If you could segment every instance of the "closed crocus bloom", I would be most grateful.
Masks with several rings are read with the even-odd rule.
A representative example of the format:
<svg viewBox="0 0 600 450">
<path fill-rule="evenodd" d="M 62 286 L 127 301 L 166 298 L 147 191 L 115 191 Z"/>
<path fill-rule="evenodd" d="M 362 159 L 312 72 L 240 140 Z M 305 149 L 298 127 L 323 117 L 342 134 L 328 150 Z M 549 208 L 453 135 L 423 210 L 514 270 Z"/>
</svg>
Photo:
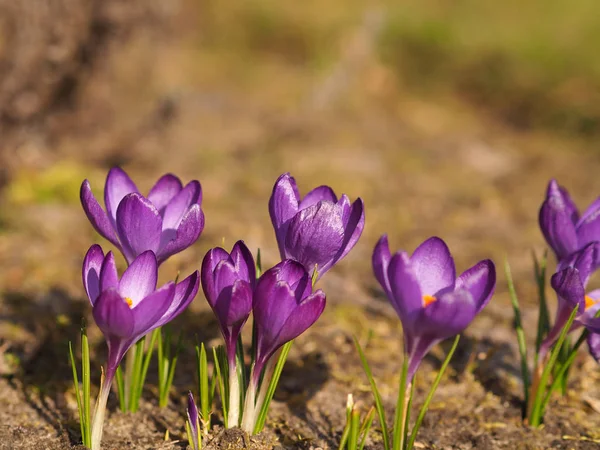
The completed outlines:
<svg viewBox="0 0 600 450">
<path fill-rule="evenodd" d="M 269 209 L 282 259 L 293 259 L 301 263 L 311 274 L 316 265 L 319 278 L 350 251 L 357 242 L 364 228 L 365 218 L 363 201 L 359 198 L 352 204 L 345 194 L 339 200 L 331 188 L 327 186 L 321 186 L 314 189 L 301 199 L 295 180 L 288 172 L 279 177 L 275 184 L 269 203 Z"/>
<path fill-rule="evenodd" d="M 201 450 L 201 435 L 199 415 L 198 410 L 195 403 L 193 395 L 190 390 L 188 393 L 188 402 L 186 410 L 189 427 L 188 432 L 189 430 L 189 443 L 193 450 Z"/>
<path fill-rule="evenodd" d="M 122 169 L 115 167 L 108 172 L 104 191 L 105 211 L 100 205 L 91 190 L 90 184 L 87 179 L 82 183 L 80 195 L 82 205 L 86 214 L 96 231 L 120 249 L 130 265 L 136 257 L 147 250 L 154 251 L 159 264 L 163 262 L 170 256 L 183 250 L 191 245 L 199 238 L 204 226 L 204 217 L 201 207 L 202 194 L 200 183 L 194 179 L 184 187 L 179 179 L 170 173 L 161 177 L 150 191 L 147 197 L 142 196 L 134 183 Z"/>
<path fill-rule="evenodd" d="M 227 352 L 230 358 L 235 358 L 236 343 L 240 332 L 248 318 L 252 308 L 252 294 L 256 279 L 255 263 L 252 255 L 243 241 L 237 241 L 233 247 L 230 253 L 219 247 L 209 250 L 202 263 L 201 274 L 202 285 L 206 298 L 217 318 L 226 344 Z"/>
<path fill-rule="evenodd" d="M 577 252 L 564 262 L 565 268 L 554 274 L 551 279 L 551 284 L 557 295 L 558 303 L 555 321 L 547 336 L 540 346 L 540 359 L 544 356 L 559 337 L 561 331 L 568 321 L 574 309 L 578 309 L 573 323 L 569 331 L 573 331 L 583 326 L 587 328 L 591 333 L 600 333 L 600 318 L 595 317 L 600 309 L 600 290 L 596 290 L 586 293 L 586 286 L 591 275 L 598 266 L 600 259 L 600 243 L 594 242 L 584 247 L 581 251 Z M 594 346 L 589 347 L 593 357 L 597 356 L 593 350 Z"/>
<path fill-rule="evenodd" d="M 549 182 L 546 196 L 539 213 L 539 224 L 545 239 L 556 255 L 560 268 L 565 267 L 559 264 L 573 253 L 578 251 L 591 242 L 600 241 L 600 197 L 593 202 L 581 216 L 577 208 L 566 189 L 562 188 L 554 179 Z"/>
<path fill-rule="evenodd" d="M 256 283 L 256 273 L 254 260 L 251 253 L 242 241 L 238 241 L 233 247 L 230 253 L 219 247 L 210 250 L 206 255 L 202 263 L 201 274 L 202 285 L 206 298 L 218 320 L 225 344 L 229 368 L 229 391 L 228 426 L 239 426 L 239 395 L 240 391 L 236 355 L 238 337 L 252 310 L 253 290 Z"/>
<path fill-rule="evenodd" d="M 312 280 L 303 265 L 296 261 L 287 259 L 267 271 L 259 278 L 253 295 L 253 313 L 256 341 L 254 360 L 245 401 L 242 428 L 252 434 L 256 423 L 256 415 L 265 399 L 266 389 L 273 374 L 272 370 L 277 359 L 274 355 L 281 347 L 299 336 L 315 323 L 325 309 L 326 295 L 320 290 L 312 293 Z M 257 401 L 255 397 L 262 375 L 261 391 Z"/>
<path fill-rule="evenodd" d="M 129 348 L 150 331 L 167 323 L 181 313 L 195 297 L 199 286 L 199 275 L 197 271 L 178 284 L 170 282 L 156 290 L 158 266 L 155 254 L 151 251 L 144 252 L 135 258 L 119 279 L 113 254 L 110 252 L 105 256 L 100 245 L 94 245 L 88 250 L 83 263 L 82 279 L 92 308 L 94 320 L 104 335 L 108 346 L 108 359 L 100 394 L 98 400 L 92 428 L 92 448 L 99 448 L 106 405 L 113 377 L 123 357 Z"/>
<path fill-rule="evenodd" d="M 462 332 L 491 299 L 495 288 L 496 277 L 494 263 L 489 260 L 481 261 L 457 277 L 454 261 L 444 241 L 436 237 L 432 237 L 421 244 L 410 257 L 403 251 L 391 255 L 388 244 L 387 236 L 383 235 L 375 247 L 372 260 L 374 273 L 400 318 L 404 333 L 405 350 L 408 357 L 408 380 L 411 380 L 425 354 L 437 343 Z"/>
<path fill-rule="evenodd" d="M 262 368 L 281 346 L 299 336 L 305 331 L 319 318 L 325 307 L 326 298 L 324 293 L 320 290 L 312 293 L 311 279 L 304 266 L 293 260 L 285 260 L 263 274 L 258 281 L 254 294 L 253 314 L 256 330 L 256 366 Z"/>
</svg>

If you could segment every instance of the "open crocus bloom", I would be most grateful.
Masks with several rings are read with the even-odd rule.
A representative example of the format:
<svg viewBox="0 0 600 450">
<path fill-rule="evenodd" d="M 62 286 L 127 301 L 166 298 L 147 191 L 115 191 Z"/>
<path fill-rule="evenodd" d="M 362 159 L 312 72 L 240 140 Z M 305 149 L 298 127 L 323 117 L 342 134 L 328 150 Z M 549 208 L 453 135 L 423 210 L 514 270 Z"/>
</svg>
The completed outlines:
<svg viewBox="0 0 600 450">
<path fill-rule="evenodd" d="M 205 256 L 202 264 L 201 275 L 202 286 L 206 297 L 218 320 L 225 343 L 230 364 L 235 363 L 236 345 L 240 331 L 246 322 L 252 309 L 252 300 L 253 290 L 256 283 L 256 271 L 253 257 L 243 241 L 238 241 L 233 247 L 230 254 L 220 247 L 211 249 Z"/>
<path fill-rule="evenodd" d="M 147 197 L 142 196 L 133 182 L 122 169 L 115 167 L 109 171 L 106 181 L 104 195 L 106 211 L 99 205 L 91 190 L 90 184 L 87 179 L 82 183 L 80 196 L 83 209 L 96 231 L 120 249 L 130 265 L 136 257 L 148 249 L 155 253 L 159 264 L 163 262 L 170 256 L 183 250 L 191 245 L 199 238 L 204 226 L 204 217 L 201 207 L 202 194 L 200 183 L 195 180 L 183 187 L 181 181 L 173 175 L 169 174 L 162 176 L 150 191 Z"/>
<path fill-rule="evenodd" d="M 359 197 L 352 205 L 347 196 L 343 195 L 339 200 L 331 188 L 327 186 L 321 186 L 314 189 L 301 199 L 295 180 L 288 172 L 279 177 L 275 184 L 269 203 L 269 209 L 282 259 L 293 259 L 303 264 L 307 271 L 311 274 L 316 265 L 319 278 L 351 250 L 357 242 L 364 228 L 365 219 L 363 202 Z"/>
<path fill-rule="evenodd" d="M 552 275 L 551 284 L 557 295 L 558 303 L 555 322 L 540 347 L 540 356 L 544 356 L 556 341 L 567 321 L 576 307 L 578 311 L 570 331 L 572 331 L 584 326 L 593 334 L 589 336 L 593 343 L 590 347 L 592 356 L 596 357 L 594 341 L 598 338 L 590 337 L 595 333 L 600 333 L 600 318 L 596 317 L 600 307 L 600 290 L 596 290 L 586 293 L 586 288 L 589 278 L 600 262 L 600 243 L 592 242 L 584 247 L 581 251 L 577 252 L 564 262 L 567 267 Z"/>
<path fill-rule="evenodd" d="M 541 207 L 539 214 L 539 224 L 546 241 L 555 253 L 559 264 L 559 269 L 566 267 L 561 262 L 575 252 L 580 250 L 589 243 L 595 241 L 600 241 L 600 197 L 591 204 L 585 212 L 581 215 L 566 189 L 562 188 L 553 178 L 548 185 L 546 198 Z"/>
<path fill-rule="evenodd" d="M 93 245 L 88 251 L 84 259 L 82 275 L 85 288 L 92 307 L 94 320 L 104 335 L 108 346 L 108 360 L 106 374 L 106 380 L 110 381 L 127 350 L 148 332 L 169 322 L 183 311 L 195 297 L 199 286 L 199 275 L 197 271 L 178 284 L 170 282 L 156 290 L 158 267 L 156 257 L 152 251 L 143 252 L 134 260 L 119 279 L 112 251 L 105 255 L 100 245 Z"/>
<path fill-rule="evenodd" d="M 496 277 L 494 264 L 489 260 L 481 261 L 456 278 L 455 263 L 447 246 L 440 238 L 432 237 L 421 244 L 410 257 L 403 251 L 391 255 L 386 235 L 384 234 L 375 247 L 372 260 L 374 273 L 400 318 L 404 332 L 405 351 L 409 358 L 408 371 L 408 380 L 412 379 L 422 359 L 432 346 L 463 331 L 490 300 L 494 292 Z"/>
<path fill-rule="evenodd" d="M 325 308 L 326 298 L 324 293 L 320 289 L 313 293 L 311 279 L 303 266 L 298 262 L 291 260 L 285 260 L 267 271 L 261 276 L 254 291 L 253 314 L 256 330 L 256 354 L 255 359 L 256 369 L 255 373 L 258 377 L 262 368 L 281 346 L 302 334 L 319 318 Z"/>
</svg>

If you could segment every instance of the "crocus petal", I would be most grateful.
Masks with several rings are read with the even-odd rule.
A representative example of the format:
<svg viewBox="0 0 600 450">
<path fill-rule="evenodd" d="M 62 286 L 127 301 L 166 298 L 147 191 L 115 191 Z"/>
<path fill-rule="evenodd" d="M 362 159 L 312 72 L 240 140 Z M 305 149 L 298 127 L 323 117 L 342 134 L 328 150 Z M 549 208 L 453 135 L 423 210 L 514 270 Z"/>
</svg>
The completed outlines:
<svg viewBox="0 0 600 450">
<path fill-rule="evenodd" d="M 319 277 L 334 264 L 346 256 L 358 241 L 363 231 L 365 223 L 365 218 L 364 205 L 362 199 L 359 198 L 353 203 L 348 215 L 343 214 L 344 230 L 344 239 L 339 253 L 334 259 L 330 266 L 319 271 Z"/>
<path fill-rule="evenodd" d="M 320 201 L 326 201 L 334 203 L 337 203 L 338 201 L 337 197 L 332 189 L 328 186 L 319 186 L 306 194 L 299 204 L 298 210 L 304 209 L 317 203 Z"/>
<path fill-rule="evenodd" d="M 600 241 L 600 209 L 596 209 L 596 210 L 586 215 L 578 224 L 576 228 L 577 235 L 579 248 L 591 242 Z"/>
<path fill-rule="evenodd" d="M 215 304 L 218 294 L 214 281 L 214 271 L 217 265 L 222 261 L 229 259 L 229 254 L 224 249 L 217 247 L 208 251 L 203 259 L 201 267 L 201 277 L 202 287 L 206 297 L 210 305 Z"/>
<path fill-rule="evenodd" d="M 120 203 L 127 194 L 139 192 L 135 184 L 125 172 L 120 167 L 114 167 L 108 173 L 105 185 L 105 203 L 108 216 L 112 223 L 113 228 L 117 229 L 117 211 Z"/>
<path fill-rule="evenodd" d="M 579 212 L 576 206 L 567 190 L 563 187 L 559 185 L 555 179 L 551 179 L 548 185 L 546 196 L 548 197 L 552 196 L 556 196 L 560 195 L 562 198 L 562 202 L 564 205 L 565 210 L 568 215 L 573 223 L 576 223 L 579 219 Z M 583 215 L 585 216 L 594 205 L 593 203 Z"/>
<path fill-rule="evenodd" d="M 236 280 L 239 279 L 238 274 L 233 264 L 230 259 L 225 259 L 220 262 L 214 270 L 212 274 L 213 282 L 216 291 L 213 295 L 209 302 L 211 306 L 215 306 L 219 296 L 221 295 L 221 291 L 226 287 L 231 289 Z"/>
<path fill-rule="evenodd" d="M 600 333 L 600 317 L 594 317 L 591 315 L 586 314 L 579 317 L 578 320 L 579 323 L 584 326 L 588 329 L 590 333 Z"/>
<path fill-rule="evenodd" d="M 592 273 L 597 269 L 600 264 L 600 242 L 591 242 L 580 250 L 571 254 L 570 256 L 560 261 L 557 271 L 559 271 L 567 267 L 572 267 L 578 270 L 582 282 L 585 288 Z"/>
<path fill-rule="evenodd" d="M 421 312 L 414 326 L 415 330 L 419 335 L 432 336 L 442 340 L 455 335 L 463 331 L 471 322 L 474 318 L 477 312 L 477 306 L 469 291 L 465 289 L 460 289 L 453 292 L 447 292 L 443 294 L 435 301 L 421 310 Z"/>
<path fill-rule="evenodd" d="M 197 204 L 200 196 L 201 188 L 199 181 L 194 180 L 187 184 L 168 204 L 164 212 L 163 221 L 163 230 L 171 229 L 176 230 L 190 207 L 194 204 Z"/>
<path fill-rule="evenodd" d="M 299 301 L 312 293 L 312 286 L 310 278 L 307 271 L 302 264 L 294 260 L 286 259 L 275 266 L 271 269 L 276 276 L 277 281 L 283 281 L 289 285 L 291 289 L 295 292 L 296 300 Z"/>
<path fill-rule="evenodd" d="M 134 319 L 132 311 L 124 300 L 115 289 L 111 289 L 102 292 L 94 304 L 92 311 L 95 322 L 100 329 L 107 338 L 112 337 L 127 339 L 133 335 L 134 329 Z"/>
<path fill-rule="evenodd" d="M 199 275 L 198 271 L 196 271 L 176 285 L 174 297 L 172 302 L 159 321 L 157 327 L 166 324 L 175 318 L 185 310 L 194 299 L 196 297 L 199 287 Z"/>
<path fill-rule="evenodd" d="M 110 289 L 118 290 L 119 282 L 119 278 L 118 274 L 115 260 L 113 252 L 108 252 L 104 259 L 100 275 L 99 284 L 100 282 L 100 290 L 103 291 Z"/>
<path fill-rule="evenodd" d="M 577 307 L 583 312 L 585 308 L 585 289 L 578 270 L 571 267 L 569 267 L 555 274 L 551 278 L 551 285 L 557 294 L 560 302 L 564 302 L 568 305 L 570 309 Z"/>
<path fill-rule="evenodd" d="M 294 309 L 282 327 L 277 339 L 278 347 L 296 338 L 306 331 L 311 326 L 316 322 L 324 310 L 326 303 L 326 295 L 320 290 L 319 290 L 305 299 Z"/>
<path fill-rule="evenodd" d="M 84 258 L 82 269 L 82 280 L 89 300 L 92 306 L 100 294 L 100 274 L 103 262 L 104 262 L 104 254 L 102 248 L 96 244 L 90 247 Z"/>
<path fill-rule="evenodd" d="M 556 254 L 559 261 L 578 249 L 578 240 L 573 219 L 574 217 L 574 206 L 570 198 L 565 197 L 561 189 L 553 179 L 548 186 L 547 196 L 541 207 L 539 214 L 539 223 L 543 234 L 547 242 Z"/>
<path fill-rule="evenodd" d="M 423 307 L 423 294 L 409 258 L 405 252 L 399 252 L 394 255 L 390 262 L 388 270 L 388 277 L 392 294 L 390 301 L 400 318 L 406 335 L 411 335 L 413 331 L 414 319 L 419 312 Z"/>
<path fill-rule="evenodd" d="M 160 320 L 166 312 L 173 301 L 175 293 L 175 283 L 169 282 L 139 302 L 136 306 L 131 309 L 134 319 L 134 326 L 133 335 L 137 337 L 143 336 L 159 326 L 161 322 Z"/>
<path fill-rule="evenodd" d="M 253 288 L 256 283 L 256 268 L 253 256 L 252 254 L 243 241 L 240 240 L 235 243 L 230 254 L 230 257 L 233 262 L 239 277 L 241 279 L 248 281 Z"/>
<path fill-rule="evenodd" d="M 194 204 L 189 209 L 182 219 L 176 231 L 176 237 L 166 243 L 163 237 L 161 248 L 157 255 L 159 263 L 161 263 L 171 256 L 187 248 L 197 241 L 203 231 L 205 220 L 204 215 L 199 204 Z"/>
<path fill-rule="evenodd" d="M 390 253 L 387 235 L 385 234 L 381 236 L 374 249 L 372 257 L 372 261 L 373 271 L 376 278 L 389 298 L 392 294 L 388 277 L 388 269 L 391 259 L 391 253 Z"/>
<path fill-rule="evenodd" d="M 289 173 L 285 173 L 278 178 L 274 186 L 269 202 L 269 211 L 271 219 L 275 232 L 282 260 L 285 258 L 284 247 L 289 222 L 292 218 L 298 212 L 300 197 L 295 180 Z"/>
<path fill-rule="evenodd" d="M 167 205 L 183 188 L 182 184 L 178 177 L 172 174 L 166 174 L 159 179 L 149 192 L 148 198 L 155 206 L 161 215 L 163 215 Z"/>
<path fill-rule="evenodd" d="M 469 291 L 477 307 L 477 314 L 481 311 L 489 301 L 494 293 L 496 282 L 496 273 L 494 263 L 490 260 L 485 260 L 478 263 L 460 275 L 456 281 L 456 289 L 464 289 Z"/>
<path fill-rule="evenodd" d="M 298 305 L 294 291 L 290 288 L 288 284 L 282 281 L 276 281 L 274 277 L 264 277 L 264 274 L 259 281 L 254 292 L 253 316 L 256 328 L 257 344 L 257 359 L 263 363 L 270 357 L 277 348 L 277 337 L 282 329 L 287 320 Z"/>
<path fill-rule="evenodd" d="M 418 281 L 423 295 L 436 295 L 440 290 L 454 287 L 456 277 L 456 273 L 454 261 L 447 246 L 443 240 L 437 237 L 432 237 L 423 242 L 414 252 L 410 259 L 416 278 Z"/>
<path fill-rule="evenodd" d="M 323 267 L 328 267 L 342 247 L 344 236 L 344 227 L 338 205 L 327 202 L 321 202 L 298 212 L 290 222 L 285 241 L 285 256 L 296 260 L 303 264 L 307 271 L 312 272 L 316 263 L 318 272 Z"/>
<path fill-rule="evenodd" d="M 155 291 L 158 277 L 158 266 L 155 254 L 151 251 L 146 251 L 139 255 L 124 272 L 119 284 L 119 292 L 123 297 L 128 298 L 132 301 L 131 307 L 134 308 L 143 299 Z"/>
<path fill-rule="evenodd" d="M 591 355 L 596 361 L 600 363 L 600 333 L 589 333 L 587 340 L 588 348 Z"/>
<path fill-rule="evenodd" d="M 110 219 L 93 194 L 91 190 L 90 184 L 87 179 L 81 184 L 80 194 L 80 198 L 82 206 L 86 215 L 97 232 L 116 246 L 120 248 L 120 245 L 116 236 L 113 223 Z"/>
<path fill-rule="evenodd" d="M 162 228 L 162 220 L 160 215 L 152 203 L 137 193 L 129 193 L 120 202 L 117 212 L 117 230 L 123 249 L 124 254 L 129 263 L 132 263 L 135 257 L 147 250 L 152 250 L 155 254 L 159 250 Z"/>
<path fill-rule="evenodd" d="M 213 309 L 219 320 L 222 329 L 234 327 L 239 327 L 245 323 L 249 316 L 252 306 L 252 290 L 249 283 L 243 280 L 238 279 L 231 285 L 222 290 Z"/>
</svg>

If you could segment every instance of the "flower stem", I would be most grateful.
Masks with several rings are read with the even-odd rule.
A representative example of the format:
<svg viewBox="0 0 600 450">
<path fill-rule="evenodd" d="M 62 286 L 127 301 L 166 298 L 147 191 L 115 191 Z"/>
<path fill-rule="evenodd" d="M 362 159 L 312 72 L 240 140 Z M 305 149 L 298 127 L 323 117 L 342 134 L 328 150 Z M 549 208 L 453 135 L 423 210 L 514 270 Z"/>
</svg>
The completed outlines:
<svg viewBox="0 0 600 450">
<path fill-rule="evenodd" d="M 408 400 L 410 397 L 410 382 L 407 383 L 409 359 L 407 355 L 405 354 L 400 381 L 399 390 L 394 423 L 393 438 L 393 444 L 392 446 L 393 450 L 404 450 L 405 440 L 406 440 L 405 429 Z"/>
<path fill-rule="evenodd" d="M 228 427 L 235 427 L 239 425 L 240 403 L 240 390 L 239 379 L 237 371 L 235 355 L 229 363 L 229 398 L 228 421 Z"/>
<path fill-rule="evenodd" d="M 103 427 L 108 399 L 110 393 L 112 381 L 114 374 L 114 370 L 107 373 L 105 377 L 102 373 L 100 391 L 95 405 L 94 414 L 92 425 L 91 450 L 100 450 L 103 431 Z"/>
<path fill-rule="evenodd" d="M 241 428 L 249 434 L 253 433 L 254 426 L 256 419 L 256 407 L 255 403 L 256 397 L 256 392 L 261 370 L 257 370 L 256 364 L 253 364 L 250 375 L 250 380 L 246 395 Z"/>
</svg>

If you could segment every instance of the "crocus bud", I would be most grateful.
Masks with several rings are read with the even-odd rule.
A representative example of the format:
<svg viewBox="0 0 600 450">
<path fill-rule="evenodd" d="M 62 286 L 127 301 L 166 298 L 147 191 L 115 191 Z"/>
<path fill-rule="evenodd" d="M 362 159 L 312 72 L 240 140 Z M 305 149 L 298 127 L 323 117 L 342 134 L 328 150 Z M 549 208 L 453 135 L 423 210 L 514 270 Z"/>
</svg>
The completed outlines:
<svg viewBox="0 0 600 450">
<path fill-rule="evenodd" d="M 202 286 L 208 302 L 218 320 L 230 361 L 234 358 L 237 340 L 242 328 L 246 322 L 252 309 L 252 299 L 253 291 L 256 281 L 256 271 L 253 257 L 243 241 L 237 241 L 230 253 L 219 247 L 209 250 L 202 263 L 201 274 Z"/>
<path fill-rule="evenodd" d="M 457 277 L 454 261 L 447 246 L 440 238 L 432 237 L 421 244 L 409 258 L 407 252 L 398 252 L 392 256 L 389 249 L 387 238 L 384 234 L 375 247 L 372 260 L 374 273 L 400 318 L 404 333 L 405 350 L 409 358 L 408 373 L 408 380 L 412 379 L 422 359 L 435 344 L 462 332 L 490 300 L 494 292 L 496 279 L 495 267 L 492 261 L 488 260 L 481 261 Z"/>
<path fill-rule="evenodd" d="M 347 196 L 343 195 L 339 200 L 329 186 L 321 186 L 314 189 L 301 199 L 294 179 L 288 172 L 279 177 L 275 184 L 269 203 L 269 209 L 282 259 L 293 259 L 301 263 L 310 274 L 317 266 L 319 278 L 348 253 L 357 242 L 364 228 L 365 219 L 363 202 L 360 198 L 351 204 Z"/>
<path fill-rule="evenodd" d="M 312 293 L 311 280 L 308 273 L 300 263 L 292 260 L 285 260 L 264 273 L 258 281 L 254 294 L 253 314 L 256 330 L 256 350 L 255 363 L 258 368 L 262 368 L 280 347 L 299 336 L 311 326 L 319 318 L 325 307 L 326 298 L 324 293 L 320 290 Z M 255 372 L 260 374 L 260 369 Z"/>
<path fill-rule="evenodd" d="M 545 199 L 540 209 L 539 216 L 539 222 L 541 230 L 548 244 L 554 252 L 559 262 L 559 268 L 561 262 L 575 252 L 580 250 L 590 242 L 600 241 L 600 197 L 590 205 L 586 211 L 580 216 L 577 208 L 566 189 L 562 187 L 554 179 L 549 182 Z"/>
<path fill-rule="evenodd" d="M 188 403 L 186 411 L 188 420 L 190 435 L 190 446 L 195 450 L 201 450 L 201 439 L 198 409 L 197 409 L 192 392 L 190 391 L 188 394 Z"/>
<path fill-rule="evenodd" d="M 91 191 L 90 183 L 86 179 L 82 184 L 80 193 L 81 203 L 86 214 L 96 231 L 120 249 L 130 265 L 142 252 L 149 250 L 154 252 L 159 264 L 165 261 L 168 257 L 181 251 L 193 244 L 199 237 L 204 227 L 204 215 L 201 209 L 202 193 L 200 183 L 195 180 L 183 187 L 181 181 L 170 173 L 161 177 L 150 191 L 147 197 L 142 196 L 133 182 L 122 169 L 115 167 L 109 171 L 105 185 L 104 196 L 106 211 L 102 208 Z"/>
</svg>

